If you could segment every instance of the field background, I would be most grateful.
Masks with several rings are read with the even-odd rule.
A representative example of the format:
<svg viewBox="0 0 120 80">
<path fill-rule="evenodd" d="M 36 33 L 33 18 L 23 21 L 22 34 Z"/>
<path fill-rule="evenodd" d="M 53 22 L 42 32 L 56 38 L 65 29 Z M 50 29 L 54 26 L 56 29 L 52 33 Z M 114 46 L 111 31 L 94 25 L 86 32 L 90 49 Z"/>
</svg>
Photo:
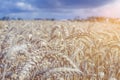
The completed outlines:
<svg viewBox="0 0 120 80">
<path fill-rule="evenodd" d="M 94 22 L 90 21 L 85 21 L 81 22 L 79 21 L 0 21 L 0 80 L 120 80 L 120 24 L 116 23 L 113 23 L 105 21 L 101 22 L 95 21 Z"/>
</svg>

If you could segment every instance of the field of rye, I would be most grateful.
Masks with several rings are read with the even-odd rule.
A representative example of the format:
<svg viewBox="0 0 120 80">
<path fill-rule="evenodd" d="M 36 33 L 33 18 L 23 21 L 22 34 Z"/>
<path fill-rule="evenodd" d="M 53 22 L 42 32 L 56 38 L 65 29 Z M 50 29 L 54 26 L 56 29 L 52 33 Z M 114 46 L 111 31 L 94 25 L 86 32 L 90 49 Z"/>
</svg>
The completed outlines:
<svg viewBox="0 0 120 80">
<path fill-rule="evenodd" d="M 116 24 L 108 22 L 94 22 L 86 21 L 82 22 L 72 21 L 1 21 L 0 24 L 0 80 L 120 80 L 120 24 Z"/>
</svg>

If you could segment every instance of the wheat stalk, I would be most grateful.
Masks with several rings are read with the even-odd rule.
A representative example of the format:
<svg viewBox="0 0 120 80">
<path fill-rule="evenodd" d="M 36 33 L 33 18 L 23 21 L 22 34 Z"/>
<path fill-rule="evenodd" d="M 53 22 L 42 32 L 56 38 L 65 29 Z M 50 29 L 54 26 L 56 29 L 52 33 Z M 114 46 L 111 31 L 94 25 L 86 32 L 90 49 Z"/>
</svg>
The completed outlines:
<svg viewBox="0 0 120 80">
<path fill-rule="evenodd" d="M 43 78 L 41 79 L 45 79 L 49 77 L 51 77 L 49 76 L 53 74 L 66 75 L 70 75 L 77 74 L 81 76 L 83 73 L 78 69 L 69 68 L 63 67 L 59 67 L 61 68 L 54 68 L 49 70 L 45 70 L 47 71 L 43 73 Z"/>
</svg>

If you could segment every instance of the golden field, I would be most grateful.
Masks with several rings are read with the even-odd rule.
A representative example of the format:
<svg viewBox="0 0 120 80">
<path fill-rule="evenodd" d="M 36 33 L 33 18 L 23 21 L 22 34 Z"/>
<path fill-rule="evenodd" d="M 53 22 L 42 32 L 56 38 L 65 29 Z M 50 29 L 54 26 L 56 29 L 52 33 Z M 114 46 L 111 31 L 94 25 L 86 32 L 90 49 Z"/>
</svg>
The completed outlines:
<svg viewBox="0 0 120 80">
<path fill-rule="evenodd" d="M 0 80 L 120 80 L 120 24 L 117 24 L 109 22 L 104 21 L 104 22 L 96 22 L 85 21 L 81 22 L 75 21 L 1 21 L 0 24 Z"/>
</svg>

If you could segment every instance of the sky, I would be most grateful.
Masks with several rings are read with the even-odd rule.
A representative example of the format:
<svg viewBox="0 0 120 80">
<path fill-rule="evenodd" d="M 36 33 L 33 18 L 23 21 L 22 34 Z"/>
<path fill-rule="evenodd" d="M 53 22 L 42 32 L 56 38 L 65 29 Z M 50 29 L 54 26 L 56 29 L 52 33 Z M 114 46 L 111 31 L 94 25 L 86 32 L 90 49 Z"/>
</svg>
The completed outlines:
<svg viewBox="0 0 120 80">
<path fill-rule="evenodd" d="M 103 16 L 107 17 L 120 18 L 120 0 L 0 0 L 0 17 L 6 16 L 13 17 L 18 17 L 27 19 L 38 18 L 47 18 L 64 19 L 69 19 L 74 18 L 78 16 L 81 18 L 84 18 L 92 16 Z"/>
</svg>

